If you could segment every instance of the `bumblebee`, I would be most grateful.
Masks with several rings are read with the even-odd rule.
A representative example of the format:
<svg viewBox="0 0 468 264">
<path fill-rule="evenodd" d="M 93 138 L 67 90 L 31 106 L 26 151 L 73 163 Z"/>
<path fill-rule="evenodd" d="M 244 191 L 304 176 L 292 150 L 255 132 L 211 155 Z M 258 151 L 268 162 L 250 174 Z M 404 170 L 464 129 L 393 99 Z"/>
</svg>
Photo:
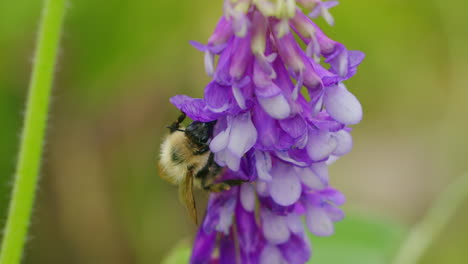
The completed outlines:
<svg viewBox="0 0 468 264">
<path fill-rule="evenodd" d="M 212 192 L 218 192 L 228 190 L 233 186 L 241 184 L 244 181 L 236 180 L 231 180 L 220 182 L 216 182 L 217 178 L 221 175 L 224 168 L 218 165 L 214 160 L 214 154 L 210 151 L 209 146 L 213 135 L 213 131 L 216 121 L 210 122 L 204 122 L 194 121 L 185 128 L 180 126 L 187 116 L 183 112 L 175 122 L 168 126 L 170 132 L 161 145 L 160 164 L 162 171 L 160 175 L 163 179 L 171 183 L 179 186 L 179 197 L 181 201 L 186 207 L 191 218 L 198 224 L 197 211 L 196 205 L 193 193 L 193 186 Z"/>
</svg>

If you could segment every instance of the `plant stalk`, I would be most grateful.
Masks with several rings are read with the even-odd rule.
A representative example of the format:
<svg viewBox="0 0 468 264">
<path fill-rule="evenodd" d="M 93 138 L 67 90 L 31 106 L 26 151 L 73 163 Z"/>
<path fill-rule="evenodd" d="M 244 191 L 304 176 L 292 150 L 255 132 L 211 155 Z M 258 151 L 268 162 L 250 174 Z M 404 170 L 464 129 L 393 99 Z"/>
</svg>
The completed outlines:
<svg viewBox="0 0 468 264">
<path fill-rule="evenodd" d="M 39 30 L 35 55 L 27 102 L 23 129 L 20 146 L 10 207 L 0 254 L 0 264 L 15 264 L 20 263 L 27 233 L 34 201 L 43 150 L 51 90 L 60 36 L 65 10 L 65 0 L 44 0 L 43 11 Z"/>
</svg>

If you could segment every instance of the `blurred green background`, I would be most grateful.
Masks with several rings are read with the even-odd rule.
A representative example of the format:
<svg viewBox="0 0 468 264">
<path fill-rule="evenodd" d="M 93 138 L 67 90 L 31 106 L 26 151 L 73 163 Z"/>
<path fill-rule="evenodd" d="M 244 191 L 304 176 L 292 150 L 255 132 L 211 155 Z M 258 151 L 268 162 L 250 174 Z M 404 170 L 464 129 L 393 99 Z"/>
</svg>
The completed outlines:
<svg viewBox="0 0 468 264">
<path fill-rule="evenodd" d="M 177 110 L 167 102 L 171 96 L 182 93 L 198 97 L 209 80 L 204 72 L 203 55 L 188 44 L 189 40 L 206 41 L 221 13 L 221 0 L 159 0 L 109 1 L 81 0 L 69 2 L 57 69 L 42 172 L 24 263 L 158 263 L 183 238 L 192 236 L 195 230 L 178 201 L 176 189 L 158 178 L 156 166 L 159 145 L 169 123 L 177 116 Z M 465 0 L 379 0 L 342 0 L 340 5 L 332 10 L 337 23 L 333 28 L 324 25 L 324 31 L 350 48 L 364 51 L 367 56 L 356 77 L 347 82 L 348 88 L 359 97 L 365 110 L 365 119 L 354 129 L 355 147 L 353 152 L 332 166 L 332 182 L 348 196 L 346 210 L 360 217 L 376 218 L 405 230 L 420 219 L 438 193 L 453 179 L 468 170 L 468 22 L 466 15 L 468 4 Z M 17 152 L 41 3 L 36 0 L 0 1 L 0 225 L 4 225 Z M 468 257 L 468 203 L 465 203 L 443 233 L 431 247 L 420 263 L 465 264 Z M 368 238 L 369 226 L 359 226 L 353 233 L 355 245 Z M 312 239 L 318 254 L 321 243 L 329 243 L 323 238 Z M 333 254 L 345 256 L 352 250 L 347 248 Z M 388 258 L 377 263 L 390 263 Z M 200 194 L 200 202 L 207 198 Z"/>
</svg>

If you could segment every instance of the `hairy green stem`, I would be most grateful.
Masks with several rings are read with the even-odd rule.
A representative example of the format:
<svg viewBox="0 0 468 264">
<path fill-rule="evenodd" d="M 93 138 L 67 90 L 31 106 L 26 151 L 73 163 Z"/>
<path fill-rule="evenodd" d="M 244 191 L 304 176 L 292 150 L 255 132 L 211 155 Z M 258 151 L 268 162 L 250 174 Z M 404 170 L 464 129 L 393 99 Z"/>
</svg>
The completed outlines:
<svg viewBox="0 0 468 264">
<path fill-rule="evenodd" d="M 429 210 L 425 216 L 410 232 L 407 238 L 403 243 L 393 263 L 394 264 L 417 264 L 420 260 L 431 244 L 440 234 L 447 225 L 463 202 L 468 199 L 468 173 L 454 181 L 440 196 Z"/>
<path fill-rule="evenodd" d="M 0 264 L 13 264 L 20 263 L 30 220 L 41 161 L 51 91 L 58 46 L 65 9 L 65 0 L 45 0 L 38 38 L 32 75 L 30 83 L 23 130 L 11 202 L 2 247 L 0 251 Z"/>
</svg>

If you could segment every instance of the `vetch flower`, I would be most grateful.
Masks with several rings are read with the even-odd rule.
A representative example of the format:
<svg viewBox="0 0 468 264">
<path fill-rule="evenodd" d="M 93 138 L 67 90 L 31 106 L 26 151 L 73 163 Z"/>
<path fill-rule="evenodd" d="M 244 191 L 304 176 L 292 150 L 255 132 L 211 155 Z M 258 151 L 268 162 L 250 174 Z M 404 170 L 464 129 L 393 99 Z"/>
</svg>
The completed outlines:
<svg viewBox="0 0 468 264">
<path fill-rule="evenodd" d="M 350 126 L 359 123 L 362 118 L 362 108 L 358 100 L 346 87 L 343 82 L 354 76 L 364 56 L 363 52 L 348 50 L 343 44 L 329 38 L 310 18 L 323 17 L 330 24 L 334 23 L 328 9 L 336 5 L 338 1 L 302 0 L 224 0 L 224 13 L 206 45 L 195 42 L 190 43 L 205 54 L 205 68 L 212 81 L 206 86 L 202 100 L 178 94 L 170 101 L 192 119 L 203 122 L 217 121 L 210 147 L 217 164 L 225 168 L 221 179 L 239 179 L 246 182 L 227 191 L 211 194 L 205 218 L 197 233 L 194 244 L 190 264 L 217 263 L 305 264 L 312 255 L 308 232 L 318 236 L 328 236 L 334 233 L 334 223 L 345 217 L 340 207 L 345 201 L 344 195 L 329 185 L 328 166 L 352 150 L 353 143 Z M 302 48 L 297 39 L 303 41 L 306 48 Z M 302 11 L 310 12 L 309 16 Z"/>
<path fill-rule="evenodd" d="M 225 122 L 219 122 L 225 124 L 225 128 L 220 124 L 218 124 L 217 129 L 224 129 L 212 138 L 210 146 L 211 151 L 215 154 L 215 162 L 221 166 L 225 166 L 234 171 L 238 171 L 240 166 L 241 159 L 248 150 L 250 150 L 257 140 L 257 132 L 251 120 L 250 112 L 246 112 L 235 116 L 227 116 Z"/>
</svg>

